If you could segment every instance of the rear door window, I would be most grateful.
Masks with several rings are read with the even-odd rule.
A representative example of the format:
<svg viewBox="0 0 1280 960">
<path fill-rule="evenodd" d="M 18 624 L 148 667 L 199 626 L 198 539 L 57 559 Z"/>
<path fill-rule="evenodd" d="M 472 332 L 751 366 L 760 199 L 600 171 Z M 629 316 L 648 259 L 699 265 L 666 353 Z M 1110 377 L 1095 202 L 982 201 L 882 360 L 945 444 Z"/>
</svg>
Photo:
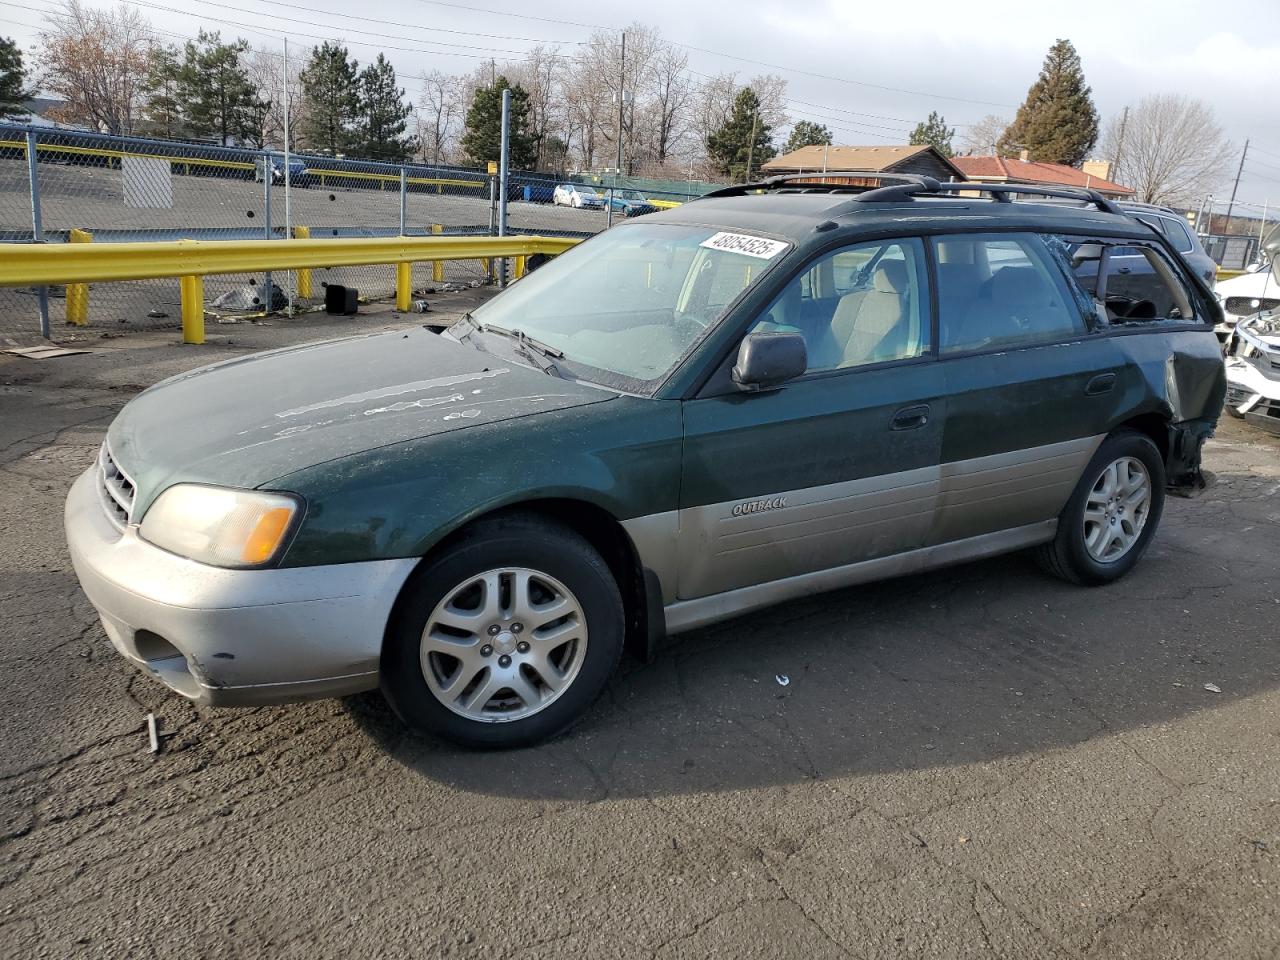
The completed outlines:
<svg viewBox="0 0 1280 960">
<path fill-rule="evenodd" d="M 1083 323 L 1063 278 L 1038 238 L 1030 234 L 942 236 L 933 240 L 937 269 L 941 350 L 943 354 L 1021 346 L 1056 341 L 1084 331 Z"/>
</svg>

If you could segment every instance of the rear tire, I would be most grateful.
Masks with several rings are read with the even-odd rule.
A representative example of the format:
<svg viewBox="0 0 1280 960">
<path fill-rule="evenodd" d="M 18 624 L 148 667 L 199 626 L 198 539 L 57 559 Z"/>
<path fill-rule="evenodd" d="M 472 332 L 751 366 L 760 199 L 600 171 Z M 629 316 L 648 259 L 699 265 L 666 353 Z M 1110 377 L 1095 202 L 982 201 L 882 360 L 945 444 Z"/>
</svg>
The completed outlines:
<svg viewBox="0 0 1280 960">
<path fill-rule="evenodd" d="M 600 694 L 621 656 L 626 623 L 619 589 L 607 564 L 587 541 L 569 529 L 531 514 L 515 514 L 480 522 L 438 555 L 428 559 L 410 578 L 393 615 L 382 655 L 381 687 L 392 707 L 411 729 L 444 737 L 467 747 L 506 748 L 526 746 L 556 736 L 576 722 Z"/>
<path fill-rule="evenodd" d="M 1114 582 L 1128 573 L 1142 557 L 1158 527 L 1165 500 L 1165 469 L 1159 450 L 1147 435 L 1126 428 L 1113 433 L 1098 447 L 1060 516 L 1055 539 L 1035 549 L 1037 561 L 1045 571 L 1074 584 L 1095 586 Z"/>
</svg>

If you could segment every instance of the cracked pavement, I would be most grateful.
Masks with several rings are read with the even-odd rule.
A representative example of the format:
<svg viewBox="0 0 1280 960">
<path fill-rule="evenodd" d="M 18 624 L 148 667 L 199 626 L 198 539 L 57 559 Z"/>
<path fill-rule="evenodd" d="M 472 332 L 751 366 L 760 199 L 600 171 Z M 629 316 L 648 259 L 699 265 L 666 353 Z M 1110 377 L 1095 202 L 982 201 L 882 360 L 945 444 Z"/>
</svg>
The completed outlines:
<svg viewBox="0 0 1280 960">
<path fill-rule="evenodd" d="M 39 363 L 0 356 L 0 508 L 8 518 L 0 549 L 0 954 L 27 957 L 439 957 L 1260 958 L 1280 958 L 1280 441 L 1227 419 L 1205 457 L 1218 482 L 1197 500 L 1170 499 L 1159 536 L 1133 576 L 1111 588 L 1079 589 L 1048 578 L 1017 555 L 802 600 L 669 640 L 651 665 L 626 662 L 600 702 L 571 734 L 535 750 L 479 755 L 408 735 L 377 696 L 241 711 L 197 709 L 131 668 L 111 649 L 71 573 L 61 531 L 61 502 L 74 476 L 92 460 L 109 419 L 136 389 L 165 375 L 241 352 L 345 332 L 352 322 L 314 319 L 234 331 L 202 348 L 178 347 L 166 333 L 93 343 L 94 353 Z M 158 716 L 164 749 L 149 753 L 143 716 Z M 383 313 L 363 320 L 370 328 L 420 322 Z"/>
</svg>

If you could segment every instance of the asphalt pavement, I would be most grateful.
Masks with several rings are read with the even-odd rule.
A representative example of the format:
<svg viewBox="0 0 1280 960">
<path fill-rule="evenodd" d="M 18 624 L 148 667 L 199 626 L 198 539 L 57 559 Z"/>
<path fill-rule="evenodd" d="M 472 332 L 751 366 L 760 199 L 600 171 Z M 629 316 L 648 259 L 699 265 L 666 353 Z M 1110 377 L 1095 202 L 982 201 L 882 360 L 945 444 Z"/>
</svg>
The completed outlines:
<svg viewBox="0 0 1280 960">
<path fill-rule="evenodd" d="M 180 347 L 173 332 L 79 341 L 93 353 L 37 362 L 0 355 L 0 614 L 0 955 L 19 957 L 550 957 L 1273 958 L 1280 950 L 1280 440 L 1228 419 L 1205 454 L 1216 483 L 1196 500 L 1171 499 L 1154 546 L 1131 577 L 1109 588 L 1081 589 L 1048 578 L 1019 554 L 805 599 L 669 640 L 651 665 L 626 662 L 600 702 L 571 734 L 534 750 L 476 754 L 407 734 L 377 696 L 242 711 L 197 709 L 131 668 L 113 652 L 72 574 L 61 531 L 61 504 L 72 479 L 92 461 L 107 424 L 129 396 L 160 377 L 235 354 L 306 339 L 422 321 L 385 312 L 352 321 L 321 318 L 217 329 L 206 347 Z M 149 711 L 159 719 L 163 749 L 152 755 L 143 721 Z M 436 304 L 441 313 L 467 308 L 462 296 Z"/>
</svg>

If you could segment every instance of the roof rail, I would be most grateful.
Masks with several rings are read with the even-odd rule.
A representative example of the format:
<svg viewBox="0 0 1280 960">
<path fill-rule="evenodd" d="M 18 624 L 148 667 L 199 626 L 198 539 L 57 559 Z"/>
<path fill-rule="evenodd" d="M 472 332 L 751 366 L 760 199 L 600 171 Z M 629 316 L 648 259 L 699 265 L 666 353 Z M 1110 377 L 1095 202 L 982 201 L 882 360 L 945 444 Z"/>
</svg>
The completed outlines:
<svg viewBox="0 0 1280 960">
<path fill-rule="evenodd" d="M 849 193 L 889 188 L 875 188 L 857 184 L 823 183 L 822 177 L 859 177 L 867 179 L 904 181 L 917 187 L 927 187 L 938 182 L 932 178 L 922 175 L 863 170 L 827 170 L 802 173 L 779 175 L 748 183 L 726 186 L 702 195 L 699 199 L 730 197 L 770 191 L 795 189 L 797 184 L 810 183 L 814 192 Z"/>
<path fill-rule="evenodd" d="M 994 184 L 965 181 L 943 183 L 929 178 L 921 178 L 929 183 L 916 185 L 898 184 L 869 191 L 852 198 L 849 203 L 893 202 L 911 199 L 921 194 L 967 191 L 990 194 L 992 201 L 1006 203 L 1011 202 L 1010 194 L 1044 196 L 1085 201 L 1091 203 L 1103 212 L 1124 216 L 1124 210 L 1095 190 L 1081 187 L 1047 187 L 1033 184 L 1011 183 Z"/>
</svg>

